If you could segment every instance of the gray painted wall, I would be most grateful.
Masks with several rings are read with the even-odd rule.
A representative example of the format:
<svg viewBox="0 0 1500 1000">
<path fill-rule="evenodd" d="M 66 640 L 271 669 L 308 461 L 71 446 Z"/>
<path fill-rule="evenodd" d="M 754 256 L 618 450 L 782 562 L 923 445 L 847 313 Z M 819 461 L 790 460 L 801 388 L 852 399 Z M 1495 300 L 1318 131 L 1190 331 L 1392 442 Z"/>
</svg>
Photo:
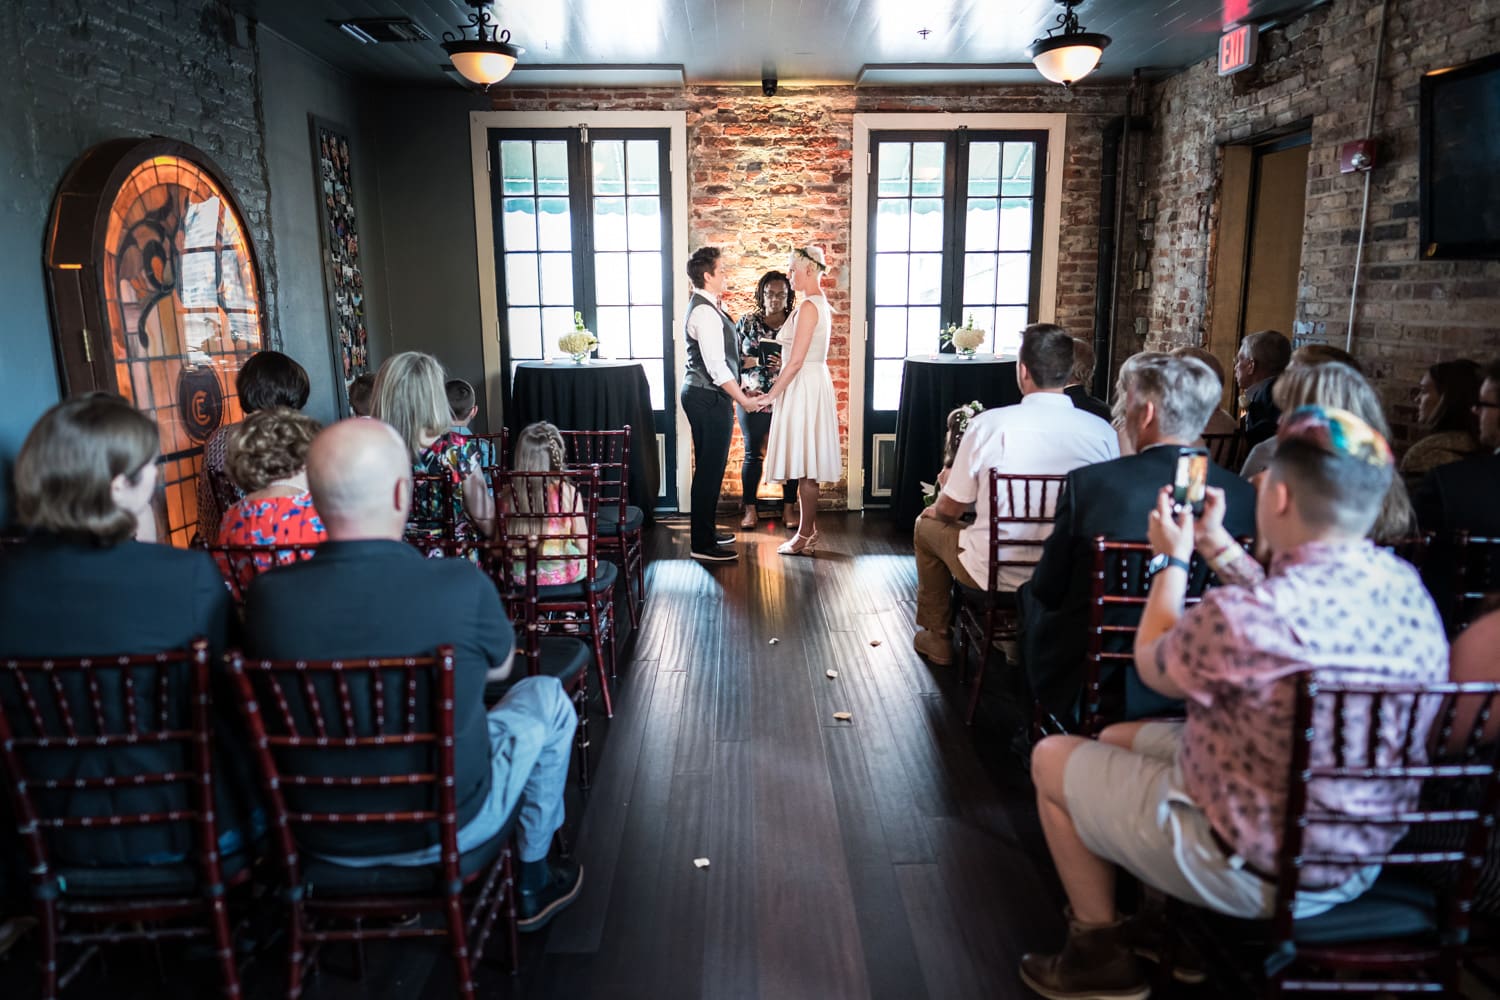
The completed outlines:
<svg viewBox="0 0 1500 1000">
<path fill-rule="evenodd" d="M 273 343 L 308 367 L 314 389 L 308 412 L 324 420 L 334 415 L 334 388 L 313 187 L 309 111 L 348 126 L 357 157 L 355 181 L 367 286 L 367 317 L 376 361 L 388 351 L 376 163 L 360 113 L 360 91 L 351 81 L 277 36 L 231 17 L 210 16 L 224 9 L 209 5 L 202 17 L 183 18 L 178 0 L 136 0 L 131 4 L 88 5 L 63 11 L 48 0 L 8 0 L 0 4 L 0 57 L 11 71 L 0 91 L 0 303 L 0 490 L 0 525 L 10 519 L 10 466 L 29 427 L 60 396 L 42 262 L 44 230 L 55 191 L 69 165 L 89 146 L 119 136 L 157 134 L 192 143 L 222 169 L 243 208 L 260 260 Z"/>
<path fill-rule="evenodd" d="M 389 354 L 389 339 L 385 324 L 385 296 L 376 153 L 362 122 L 359 86 L 337 70 L 270 31 L 261 28 L 259 35 L 259 73 L 262 92 L 264 151 L 269 183 L 269 213 L 275 240 L 280 330 L 287 350 L 307 369 L 315 392 L 306 412 L 324 422 L 334 419 L 341 373 L 336 373 L 324 280 L 322 248 L 309 114 L 342 127 L 349 140 L 365 296 L 364 307 L 373 366 Z"/>
<path fill-rule="evenodd" d="M 498 412 L 493 419 L 484 386 L 483 347 L 479 299 L 468 112 L 489 109 L 485 96 L 454 89 L 388 90 L 378 95 L 377 149 L 380 167 L 381 209 L 389 331 L 393 351 L 420 350 L 437 356 L 452 377 L 464 378 L 476 387 L 481 411 L 473 427 L 498 430 Z"/>
</svg>

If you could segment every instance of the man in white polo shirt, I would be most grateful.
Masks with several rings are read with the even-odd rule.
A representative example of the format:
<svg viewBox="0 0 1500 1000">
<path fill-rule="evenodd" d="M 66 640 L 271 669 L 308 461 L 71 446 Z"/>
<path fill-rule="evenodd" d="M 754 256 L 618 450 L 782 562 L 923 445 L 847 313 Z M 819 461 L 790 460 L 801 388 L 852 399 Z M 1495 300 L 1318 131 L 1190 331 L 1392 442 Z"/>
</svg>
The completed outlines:
<svg viewBox="0 0 1500 1000">
<path fill-rule="evenodd" d="M 1056 324 L 1032 324 L 1023 331 L 1016 376 L 1023 396 L 1021 403 L 981 412 L 969 423 L 953 465 L 935 503 L 918 517 L 913 535 L 918 573 L 915 650 L 935 664 L 951 663 L 952 653 L 948 632 L 950 591 L 953 580 L 969 588 L 987 588 L 990 522 L 988 476 L 992 467 L 1007 475 L 1063 475 L 1080 466 L 1118 457 L 1118 441 L 1113 427 L 1099 417 L 1077 408 L 1064 391 L 1074 361 L 1074 340 Z M 1007 538 L 1045 539 L 1051 524 L 1001 524 Z M 998 575 L 998 590 L 1012 592 L 1030 577 L 1026 567 L 1005 566 Z M 974 524 L 965 527 L 958 519 L 972 503 L 976 516 Z M 1016 557 L 1026 558 L 1018 548 Z"/>
</svg>

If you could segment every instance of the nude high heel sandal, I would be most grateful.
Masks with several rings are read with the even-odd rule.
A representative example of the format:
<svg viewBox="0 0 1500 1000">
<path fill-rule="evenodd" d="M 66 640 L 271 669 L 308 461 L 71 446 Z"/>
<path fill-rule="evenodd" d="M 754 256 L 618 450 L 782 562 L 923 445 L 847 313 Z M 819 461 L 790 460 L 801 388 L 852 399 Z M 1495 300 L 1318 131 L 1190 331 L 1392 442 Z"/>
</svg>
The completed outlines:
<svg viewBox="0 0 1500 1000">
<path fill-rule="evenodd" d="M 777 547 L 777 553 L 785 555 L 812 554 L 815 550 L 818 540 L 817 532 L 810 536 L 804 536 L 798 533 L 790 540 Z"/>
</svg>

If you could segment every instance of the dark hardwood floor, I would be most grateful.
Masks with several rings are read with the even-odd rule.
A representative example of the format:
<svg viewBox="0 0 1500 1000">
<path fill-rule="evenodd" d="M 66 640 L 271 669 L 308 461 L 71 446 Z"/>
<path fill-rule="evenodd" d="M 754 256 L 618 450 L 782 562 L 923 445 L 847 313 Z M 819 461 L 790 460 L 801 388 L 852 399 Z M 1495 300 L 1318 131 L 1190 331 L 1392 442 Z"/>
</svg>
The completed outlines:
<svg viewBox="0 0 1500 1000">
<path fill-rule="evenodd" d="M 595 712 L 595 780 L 586 802 L 570 787 L 567 838 L 587 872 L 582 898 L 546 931 L 523 939 L 522 972 L 513 978 L 491 963 L 481 969 L 482 995 L 507 998 L 725 998 L 888 998 L 899 1000 L 1026 997 L 1014 970 L 1022 951 L 1058 944 L 1062 931 L 1060 894 L 1038 830 L 1030 786 L 1008 740 L 1021 716 L 1003 699 L 1003 677 L 986 684 L 991 696 L 973 730 L 961 724 L 962 696 L 949 669 L 931 669 L 912 652 L 914 575 L 909 534 L 876 515 L 838 514 L 825 517 L 815 558 L 787 558 L 774 551 L 788 533 L 773 524 L 742 535 L 740 562 L 709 568 L 688 559 L 686 520 L 661 522 L 649 531 L 648 601 L 638 634 L 629 637 L 611 725 Z M 451 973 L 441 947 L 414 943 L 371 948 L 364 981 L 350 978 L 348 956 L 331 951 L 307 995 L 314 1000 L 451 996 Z M 168 955 L 166 980 L 138 956 L 125 955 L 85 975 L 73 994 L 136 997 L 212 996 L 211 980 Z M 281 961 L 275 954 L 249 964 L 246 994 L 259 1000 L 280 995 Z M 31 956 L 22 948 L 0 970 L 11 983 L 29 981 Z"/>
</svg>

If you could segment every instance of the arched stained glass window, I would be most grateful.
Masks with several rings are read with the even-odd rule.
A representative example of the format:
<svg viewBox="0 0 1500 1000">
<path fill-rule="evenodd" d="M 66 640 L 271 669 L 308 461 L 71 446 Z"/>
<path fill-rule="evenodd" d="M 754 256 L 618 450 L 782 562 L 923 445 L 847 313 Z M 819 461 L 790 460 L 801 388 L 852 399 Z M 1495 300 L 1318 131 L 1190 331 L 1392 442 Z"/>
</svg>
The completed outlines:
<svg viewBox="0 0 1500 1000">
<path fill-rule="evenodd" d="M 239 208 L 222 176 L 200 152 L 177 142 L 151 139 L 114 141 L 92 148 L 72 166 L 59 191 L 48 233 L 46 259 L 60 369 L 66 394 L 97 390 L 119 393 L 156 421 L 161 436 L 161 494 L 157 501 L 158 537 L 179 546 L 188 544 L 196 529 L 196 484 L 205 442 L 218 426 L 241 418 L 234 380 L 244 360 L 263 347 L 265 334 L 259 266 Z"/>
</svg>

